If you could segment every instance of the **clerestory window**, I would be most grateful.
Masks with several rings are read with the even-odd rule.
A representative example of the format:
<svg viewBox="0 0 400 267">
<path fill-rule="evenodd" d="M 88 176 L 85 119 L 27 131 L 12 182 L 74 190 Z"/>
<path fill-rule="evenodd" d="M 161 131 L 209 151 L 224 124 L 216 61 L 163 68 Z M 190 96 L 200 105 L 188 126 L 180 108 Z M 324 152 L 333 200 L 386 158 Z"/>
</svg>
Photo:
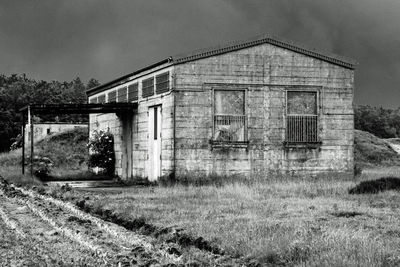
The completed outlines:
<svg viewBox="0 0 400 267">
<path fill-rule="evenodd" d="M 245 142 L 247 133 L 246 128 L 245 101 L 245 90 L 214 90 L 214 124 L 213 141 L 218 142 L 229 142 L 233 143 L 238 142 Z"/>
<path fill-rule="evenodd" d="M 292 91 L 288 90 L 287 93 L 287 101 L 286 106 L 287 110 L 286 115 L 286 143 L 315 143 L 319 141 L 318 132 L 318 95 L 317 91 Z"/>
</svg>

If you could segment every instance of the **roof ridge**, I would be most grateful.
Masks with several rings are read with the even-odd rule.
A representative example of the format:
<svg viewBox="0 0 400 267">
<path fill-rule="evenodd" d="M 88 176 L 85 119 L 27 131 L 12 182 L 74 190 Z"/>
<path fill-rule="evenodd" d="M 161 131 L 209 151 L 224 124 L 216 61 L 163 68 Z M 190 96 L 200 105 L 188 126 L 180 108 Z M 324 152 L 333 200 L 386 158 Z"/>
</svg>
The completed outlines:
<svg viewBox="0 0 400 267">
<path fill-rule="evenodd" d="M 269 35 L 260 35 L 251 39 L 233 42 L 223 45 L 216 46 L 203 49 L 196 50 L 187 54 L 180 54 L 173 57 L 173 62 L 179 64 L 203 58 L 234 51 L 254 46 L 265 43 L 267 43 L 291 50 L 299 53 L 317 58 L 328 62 L 348 68 L 353 69 L 356 64 L 355 60 L 348 59 L 341 56 L 336 55 L 332 53 L 324 52 L 324 53 L 317 51 L 314 47 L 314 49 L 305 48 L 305 47 L 286 40 L 276 38 Z"/>
<path fill-rule="evenodd" d="M 155 67 L 168 63 L 173 65 L 176 64 L 180 64 L 196 60 L 243 49 L 266 43 L 273 45 L 315 58 L 349 69 L 354 69 L 357 63 L 353 60 L 328 52 L 322 52 L 299 45 L 291 41 L 284 40 L 280 38 L 276 38 L 267 34 L 256 36 L 250 39 L 239 41 L 232 41 L 223 45 L 200 49 L 184 54 L 180 54 L 168 57 L 163 60 L 147 66 L 113 80 L 100 85 L 86 91 L 87 95 L 92 95 L 93 93 L 116 84 L 125 80 L 132 76 Z"/>
</svg>

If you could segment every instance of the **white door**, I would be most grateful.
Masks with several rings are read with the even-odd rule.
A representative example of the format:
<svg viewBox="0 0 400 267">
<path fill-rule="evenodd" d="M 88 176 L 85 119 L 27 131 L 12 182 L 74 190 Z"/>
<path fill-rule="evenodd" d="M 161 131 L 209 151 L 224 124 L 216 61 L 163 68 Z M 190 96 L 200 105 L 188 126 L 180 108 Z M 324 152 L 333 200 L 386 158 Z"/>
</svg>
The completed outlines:
<svg viewBox="0 0 400 267">
<path fill-rule="evenodd" d="M 149 108 L 149 135 L 148 133 L 149 141 L 149 147 L 148 168 L 148 178 L 150 181 L 154 181 L 161 176 L 161 129 L 162 111 L 161 106 L 157 106 Z"/>
</svg>

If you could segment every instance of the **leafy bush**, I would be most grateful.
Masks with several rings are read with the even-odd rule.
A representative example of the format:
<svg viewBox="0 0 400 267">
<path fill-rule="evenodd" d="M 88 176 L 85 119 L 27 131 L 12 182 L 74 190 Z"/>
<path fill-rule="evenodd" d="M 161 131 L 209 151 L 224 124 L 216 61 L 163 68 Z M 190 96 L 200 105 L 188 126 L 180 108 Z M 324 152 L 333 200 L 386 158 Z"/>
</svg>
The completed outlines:
<svg viewBox="0 0 400 267">
<path fill-rule="evenodd" d="M 89 140 L 88 146 L 92 153 L 89 158 L 89 164 L 88 162 L 89 167 L 97 167 L 103 169 L 107 175 L 113 176 L 115 171 L 115 159 L 114 144 L 114 140 L 113 135 L 109 132 L 101 131 L 103 130 L 97 131 L 95 130 Z"/>
<path fill-rule="evenodd" d="M 33 159 L 34 171 L 34 175 L 39 178 L 42 179 L 48 179 L 50 176 L 51 170 L 54 164 L 52 160 L 50 158 L 44 157 L 35 156 Z"/>
</svg>

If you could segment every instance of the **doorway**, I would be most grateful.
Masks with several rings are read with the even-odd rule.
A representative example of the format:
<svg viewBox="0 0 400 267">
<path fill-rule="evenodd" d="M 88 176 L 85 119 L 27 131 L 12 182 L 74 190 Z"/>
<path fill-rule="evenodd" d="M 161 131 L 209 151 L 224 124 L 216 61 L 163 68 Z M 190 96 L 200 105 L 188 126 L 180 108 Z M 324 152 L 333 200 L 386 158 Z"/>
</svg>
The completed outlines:
<svg viewBox="0 0 400 267">
<path fill-rule="evenodd" d="M 132 177 L 132 171 L 133 167 L 132 165 L 133 157 L 132 159 L 133 147 L 132 135 L 133 125 L 133 114 L 134 113 L 130 112 L 129 113 L 125 113 L 120 116 L 122 127 L 122 167 L 122 178 L 127 179 L 131 179 Z"/>
<path fill-rule="evenodd" d="M 149 107 L 149 121 L 148 119 L 149 125 L 149 130 L 148 134 L 149 142 L 149 146 L 148 153 L 149 151 L 148 164 L 148 177 L 149 181 L 154 181 L 158 179 L 161 175 L 161 142 L 162 110 L 161 105 L 157 106 Z"/>
</svg>

